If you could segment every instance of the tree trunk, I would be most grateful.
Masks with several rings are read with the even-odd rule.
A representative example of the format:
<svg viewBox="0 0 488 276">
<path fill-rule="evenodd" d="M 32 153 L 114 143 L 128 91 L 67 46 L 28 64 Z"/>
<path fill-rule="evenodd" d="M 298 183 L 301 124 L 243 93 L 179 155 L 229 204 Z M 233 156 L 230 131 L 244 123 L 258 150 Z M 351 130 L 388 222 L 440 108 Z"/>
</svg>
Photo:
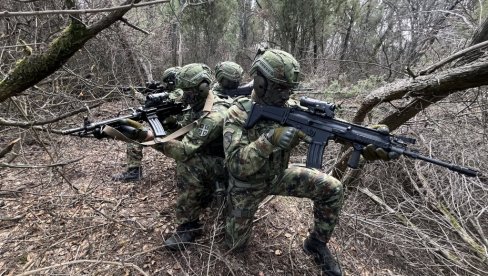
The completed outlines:
<svg viewBox="0 0 488 276">
<path fill-rule="evenodd" d="M 399 80 L 375 90 L 368 95 L 363 101 L 352 122 L 358 124 L 362 124 L 366 116 L 373 108 L 382 103 L 389 102 L 400 99 L 406 96 L 412 97 L 412 100 L 407 103 L 394 112 L 381 119 L 379 123 L 387 125 L 392 132 L 420 112 L 432 104 L 439 101 L 456 92 L 471 88 L 488 85 L 488 56 L 476 62 L 456 68 L 453 68 L 439 73 L 427 75 L 408 80 L 407 79 Z M 346 171 L 347 167 L 347 161 L 351 153 L 347 146 L 342 149 L 342 156 L 333 168 L 333 175 L 337 178 L 341 179 Z"/>
</svg>

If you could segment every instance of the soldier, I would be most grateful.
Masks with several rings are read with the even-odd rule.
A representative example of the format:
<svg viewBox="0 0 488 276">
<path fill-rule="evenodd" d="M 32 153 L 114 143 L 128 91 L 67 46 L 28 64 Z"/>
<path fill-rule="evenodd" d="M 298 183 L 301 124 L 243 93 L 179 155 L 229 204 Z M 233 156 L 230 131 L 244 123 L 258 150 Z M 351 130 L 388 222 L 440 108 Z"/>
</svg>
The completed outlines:
<svg viewBox="0 0 488 276">
<path fill-rule="evenodd" d="M 235 62 L 229 61 L 225 61 L 217 64 L 215 68 L 215 77 L 217 82 L 215 84 L 212 88 L 213 91 L 218 94 L 225 94 L 225 91 L 238 88 L 242 79 L 243 74 L 243 70 L 241 66 Z"/>
<path fill-rule="evenodd" d="M 224 157 L 222 135 L 224 118 L 231 101 L 222 99 L 210 91 L 210 86 L 213 80 L 212 72 L 206 64 L 194 63 L 183 66 L 177 76 L 177 87 L 183 90 L 182 102 L 191 106 L 184 117 L 187 123 L 196 122 L 196 126 L 188 131 L 180 141 L 175 139 L 162 143 L 158 143 L 152 146 L 167 156 L 176 160 L 177 166 L 177 176 L 178 196 L 176 206 L 176 222 L 178 226 L 175 233 L 171 237 L 164 241 L 164 245 L 171 250 L 183 250 L 185 244 L 192 242 L 201 234 L 201 225 L 199 221 L 199 216 L 203 210 L 211 201 L 216 182 L 225 183 L 227 178 L 227 174 L 224 169 Z M 125 134 L 129 133 L 139 141 L 149 141 L 153 139 L 153 133 L 141 125 L 137 127 L 138 133 L 131 133 L 125 128 Z M 213 102 L 211 110 L 207 107 Z M 184 121 L 179 124 L 185 125 Z"/>
<path fill-rule="evenodd" d="M 139 181 L 142 177 L 142 166 L 141 166 L 143 155 L 143 146 L 136 144 L 128 143 L 127 146 L 126 157 L 127 163 L 127 171 L 122 173 L 118 174 L 112 176 L 112 180 L 117 181 Z M 162 80 L 165 90 L 169 91 L 170 95 L 170 99 L 178 99 L 182 97 L 182 92 L 180 89 L 176 89 L 176 75 L 180 68 L 181 67 L 172 67 L 167 69 L 163 73 Z M 145 97 L 141 93 L 137 92 L 136 97 L 140 104 L 144 104 Z"/>
<path fill-rule="evenodd" d="M 292 90 L 298 83 L 300 68 L 295 58 L 287 52 L 270 49 L 257 56 L 252 65 L 250 73 L 254 78 L 254 89 L 250 98 L 240 98 L 228 110 L 224 125 L 224 140 L 225 164 L 229 173 L 228 202 L 229 212 L 226 219 L 226 243 L 232 250 L 239 251 L 244 250 L 251 235 L 253 217 L 261 201 L 268 195 L 292 196 L 312 199 L 313 203 L 314 225 L 303 246 L 304 250 L 313 256 L 325 275 L 343 275 L 340 266 L 331 253 L 327 245 L 337 221 L 343 202 L 343 187 L 340 181 L 318 170 L 299 167 L 288 167 L 290 152 L 307 135 L 292 127 L 285 127 L 270 121 L 260 121 L 250 129 L 245 129 L 244 126 L 253 101 L 257 103 L 276 106 L 289 106 L 288 101 Z M 373 159 L 377 157 L 373 149 Z"/>
</svg>

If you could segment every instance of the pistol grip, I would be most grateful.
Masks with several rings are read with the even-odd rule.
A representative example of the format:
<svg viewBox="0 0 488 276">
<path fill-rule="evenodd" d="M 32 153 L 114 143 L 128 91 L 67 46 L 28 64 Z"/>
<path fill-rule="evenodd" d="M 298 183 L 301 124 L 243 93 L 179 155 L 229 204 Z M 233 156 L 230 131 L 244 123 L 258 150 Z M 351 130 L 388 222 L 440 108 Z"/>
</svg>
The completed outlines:
<svg viewBox="0 0 488 276">
<path fill-rule="evenodd" d="M 361 154 L 362 148 L 362 146 L 361 146 L 357 144 L 353 145 L 354 150 L 347 164 L 349 167 L 353 169 L 357 169 L 358 167 L 359 162 Z"/>
</svg>

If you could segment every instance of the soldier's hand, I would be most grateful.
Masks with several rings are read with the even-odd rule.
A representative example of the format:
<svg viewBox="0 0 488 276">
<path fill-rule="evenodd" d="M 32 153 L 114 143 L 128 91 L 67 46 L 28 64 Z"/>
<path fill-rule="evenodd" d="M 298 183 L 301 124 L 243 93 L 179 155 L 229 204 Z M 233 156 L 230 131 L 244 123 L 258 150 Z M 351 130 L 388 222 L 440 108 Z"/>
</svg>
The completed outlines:
<svg viewBox="0 0 488 276">
<path fill-rule="evenodd" d="M 98 139 L 102 139 L 108 137 L 110 137 L 104 133 L 101 128 L 96 128 L 93 132 L 94 137 Z"/>
<path fill-rule="evenodd" d="M 381 148 L 377 148 L 377 147 L 371 144 L 370 144 L 363 148 L 362 154 L 365 159 L 369 161 L 372 161 L 380 159 L 386 161 L 388 161 L 399 158 L 400 154 L 399 154 L 395 152 L 388 152 L 385 150 Z M 377 125 L 373 125 L 369 126 L 370 128 L 375 129 L 385 134 L 389 134 L 389 129 L 386 125 L 378 124 Z"/>
<path fill-rule="evenodd" d="M 295 128 L 291 127 L 278 127 L 280 128 L 271 129 L 266 135 L 266 137 L 270 143 L 283 149 L 289 150 L 295 147 L 299 142 L 301 137 L 303 140 L 307 136 L 302 132 Z"/>
<path fill-rule="evenodd" d="M 178 126 L 178 122 L 175 116 L 170 116 L 166 118 L 165 118 L 162 123 L 163 127 L 165 127 L 167 129 L 176 129 Z"/>
</svg>

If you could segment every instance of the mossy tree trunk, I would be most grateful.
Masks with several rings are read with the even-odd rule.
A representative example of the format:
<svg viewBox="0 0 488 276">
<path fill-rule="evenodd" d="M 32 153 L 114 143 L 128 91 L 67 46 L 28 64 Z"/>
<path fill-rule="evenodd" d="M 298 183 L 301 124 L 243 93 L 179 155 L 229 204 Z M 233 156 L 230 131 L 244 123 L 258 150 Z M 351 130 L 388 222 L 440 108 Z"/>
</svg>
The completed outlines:
<svg viewBox="0 0 488 276">
<path fill-rule="evenodd" d="M 60 36 L 53 40 L 45 51 L 40 53 L 35 53 L 18 61 L 13 69 L 9 73 L 0 83 L 0 103 L 13 96 L 18 95 L 53 73 L 68 61 L 76 52 L 82 48 L 87 41 L 94 37 L 99 33 L 113 24 L 123 17 L 132 7 L 128 7 L 111 12 L 92 25 L 88 27 L 78 19 L 72 19 L 70 24 L 64 29 Z M 129 0 L 121 5 L 136 4 L 141 0 Z"/>
</svg>

